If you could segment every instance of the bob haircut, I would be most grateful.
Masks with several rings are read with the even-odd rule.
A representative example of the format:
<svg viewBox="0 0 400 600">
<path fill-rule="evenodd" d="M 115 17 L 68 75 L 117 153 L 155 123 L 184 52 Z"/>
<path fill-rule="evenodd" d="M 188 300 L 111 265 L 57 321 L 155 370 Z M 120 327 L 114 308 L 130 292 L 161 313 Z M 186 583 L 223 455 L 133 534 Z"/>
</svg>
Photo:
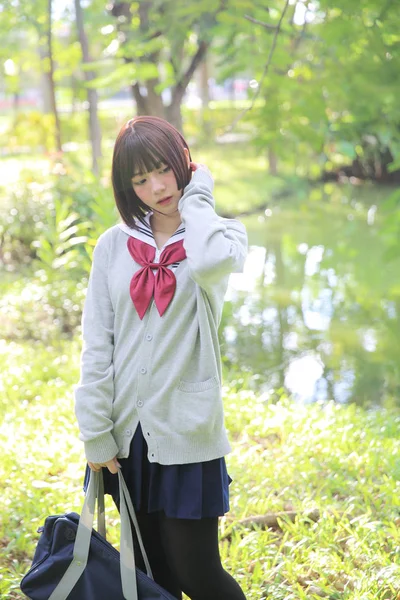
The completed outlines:
<svg viewBox="0 0 400 600">
<path fill-rule="evenodd" d="M 162 118 L 151 116 L 138 116 L 128 121 L 121 129 L 115 143 L 112 162 L 112 185 L 117 208 L 125 224 L 132 228 L 136 228 L 135 217 L 145 225 L 144 217 L 151 209 L 138 198 L 132 186 L 132 179 L 136 174 L 147 173 L 160 168 L 162 164 L 169 166 L 174 172 L 179 190 L 183 190 L 186 185 L 190 182 L 192 173 L 188 166 L 184 148 L 188 150 L 191 161 L 189 148 L 185 140 L 178 130 Z"/>
</svg>

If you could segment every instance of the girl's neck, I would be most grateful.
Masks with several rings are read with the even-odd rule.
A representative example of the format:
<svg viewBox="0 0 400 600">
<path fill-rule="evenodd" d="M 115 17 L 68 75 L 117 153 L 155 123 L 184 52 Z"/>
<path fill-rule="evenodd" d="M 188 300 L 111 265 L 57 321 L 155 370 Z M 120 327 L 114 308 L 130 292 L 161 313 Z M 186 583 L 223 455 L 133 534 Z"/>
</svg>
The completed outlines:
<svg viewBox="0 0 400 600">
<path fill-rule="evenodd" d="M 181 219 L 179 211 L 175 211 L 177 212 L 172 215 L 161 215 L 153 213 L 150 218 L 150 224 L 153 231 L 169 234 L 173 234 L 181 223 Z"/>
</svg>

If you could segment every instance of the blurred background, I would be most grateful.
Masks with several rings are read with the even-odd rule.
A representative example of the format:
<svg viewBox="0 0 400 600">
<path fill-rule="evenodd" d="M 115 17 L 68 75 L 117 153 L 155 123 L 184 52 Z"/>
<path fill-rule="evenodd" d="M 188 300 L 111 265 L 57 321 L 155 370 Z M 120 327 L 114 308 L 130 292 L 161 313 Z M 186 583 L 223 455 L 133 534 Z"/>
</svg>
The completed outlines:
<svg viewBox="0 0 400 600">
<path fill-rule="evenodd" d="M 399 345 L 400 323 L 399 243 L 400 119 L 400 14 L 398 2 L 387 0 L 273 0 L 265 1 L 229 0 L 109 2 L 101 0 L 12 0 L 0 3 L 0 171 L 1 201 L 0 224 L 0 336 L 8 353 L 11 344 L 55 343 L 59 340 L 79 340 L 81 311 L 93 247 L 100 233 L 118 221 L 110 184 L 110 166 L 113 144 L 121 124 L 136 114 L 163 115 L 184 133 L 196 161 L 207 163 L 215 177 L 218 214 L 242 219 L 248 230 L 250 246 L 245 273 L 232 276 L 220 332 L 225 376 L 236 389 L 251 389 L 271 401 L 285 393 L 302 402 L 332 399 L 340 403 L 354 402 L 365 406 L 397 404 L 400 396 Z"/>
<path fill-rule="evenodd" d="M 249 253 L 244 272 L 231 277 L 219 333 L 223 365 L 225 417 L 234 452 L 229 455 L 231 512 L 220 521 L 222 560 L 242 585 L 249 600 L 299 600 L 323 598 L 350 600 L 399 600 L 400 580 L 400 366 L 400 0 L 148 0 L 121 2 L 99 0 L 0 0 L 0 521 L 0 599 L 23 600 L 18 583 L 30 567 L 40 527 L 48 515 L 81 510 L 85 461 L 73 409 L 73 390 L 79 379 L 82 311 L 93 249 L 100 234 L 119 221 L 109 181 L 113 143 L 122 124 L 137 114 L 161 115 L 183 131 L 195 162 L 207 163 L 215 179 L 216 208 L 219 215 L 238 218 L 248 227 Z M 118 515 L 108 506 L 109 540 L 119 544 Z"/>
</svg>

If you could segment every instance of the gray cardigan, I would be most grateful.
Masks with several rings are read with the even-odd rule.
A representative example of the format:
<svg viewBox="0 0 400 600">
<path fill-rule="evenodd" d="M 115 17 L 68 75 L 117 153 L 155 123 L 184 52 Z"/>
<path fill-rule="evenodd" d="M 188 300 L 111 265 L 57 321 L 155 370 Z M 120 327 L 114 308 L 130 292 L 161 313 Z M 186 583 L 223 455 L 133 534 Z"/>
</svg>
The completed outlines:
<svg viewBox="0 0 400 600">
<path fill-rule="evenodd" d="M 187 258 L 172 267 L 177 281 L 175 294 L 164 315 L 160 317 L 153 300 L 141 321 L 130 297 L 129 288 L 133 274 L 142 267 L 134 261 L 127 248 L 128 236 L 140 237 L 156 247 L 150 228 L 131 229 L 122 224 L 111 227 L 100 236 L 95 248 L 82 319 L 83 340 L 80 381 L 75 388 L 75 410 L 87 460 L 98 463 L 109 461 L 115 456 L 128 457 L 130 443 L 139 421 L 148 446 L 148 460 L 166 465 L 206 461 L 224 456 L 231 450 L 224 425 L 221 389 L 221 366 L 218 332 L 229 275 L 242 270 L 247 252 L 247 235 L 244 227 L 238 220 L 221 218 L 214 212 L 213 181 L 205 170 L 197 169 L 178 204 L 182 224 L 166 245 L 182 237 Z M 159 260 L 160 251 L 156 253 L 155 263 Z"/>
</svg>

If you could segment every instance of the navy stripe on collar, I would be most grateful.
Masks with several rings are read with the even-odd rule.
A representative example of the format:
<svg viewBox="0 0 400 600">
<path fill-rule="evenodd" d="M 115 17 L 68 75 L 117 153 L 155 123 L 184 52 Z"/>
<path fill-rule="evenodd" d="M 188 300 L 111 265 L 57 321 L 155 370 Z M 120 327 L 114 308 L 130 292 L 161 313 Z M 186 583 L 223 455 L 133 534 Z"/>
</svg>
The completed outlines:
<svg viewBox="0 0 400 600">
<path fill-rule="evenodd" d="M 145 217 L 146 223 L 146 227 L 137 219 L 135 220 L 136 228 L 129 228 L 125 223 L 119 223 L 118 227 L 127 234 L 140 240 L 154 247 L 158 252 L 158 248 L 153 234 L 149 220 L 152 213 L 148 213 Z M 168 246 L 176 241 L 183 240 L 185 236 L 185 227 L 180 224 L 179 228 L 174 232 L 163 246 L 161 250 Z"/>
<path fill-rule="evenodd" d="M 152 230 L 147 230 L 139 226 L 138 225 L 137 230 L 144 234 L 145 235 L 150 237 L 154 239 L 154 236 Z"/>
</svg>

